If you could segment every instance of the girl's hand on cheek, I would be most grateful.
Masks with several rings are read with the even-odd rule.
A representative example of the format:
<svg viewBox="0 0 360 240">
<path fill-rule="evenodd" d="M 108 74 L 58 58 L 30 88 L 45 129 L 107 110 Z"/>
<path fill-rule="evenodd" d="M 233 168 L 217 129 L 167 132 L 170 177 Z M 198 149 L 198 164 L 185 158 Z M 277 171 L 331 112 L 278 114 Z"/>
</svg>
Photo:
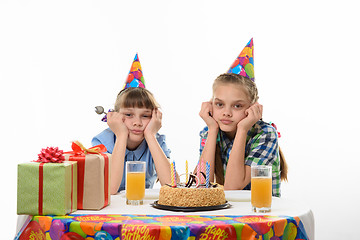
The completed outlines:
<svg viewBox="0 0 360 240">
<path fill-rule="evenodd" d="M 263 106 L 257 102 L 256 102 L 246 110 L 245 111 L 246 117 L 240 121 L 237 125 L 238 130 L 245 130 L 246 132 L 250 130 L 253 125 L 262 118 Z"/>
<path fill-rule="evenodd" d="M 125 117 L 122 113 L 116 112 L 109 112 L 107 115 L 107 123 L 110 128 L 114 133 L 117 137 L 122 137 L 120 136 L 126 137 L 124 136 L 128 137 L 129 131 L 127 127 L 124 122 L 125 121 Z"/>
<path fill-rule="evenodd" d="M 152 112 L 152 116 L 150 121 L 146 127 L 144 131 L 144 135 L 154 135 L 159 131 L 162 126 L 162 112 L 159 110 L 161 109 L 154 109 Z"/>
<path fill-rule="evenodd" d="M 208 102 L 203 102 L 201 108 L 200 112 L 199 113 L 200 117 L 204 120 L 207 125 L 209 129 L 217 129 L 219 128 L 218 124 L 214 118 L 212 117 L 213 113 L 213 109 L 212 102 L 210 101 Z"/>
</svg>

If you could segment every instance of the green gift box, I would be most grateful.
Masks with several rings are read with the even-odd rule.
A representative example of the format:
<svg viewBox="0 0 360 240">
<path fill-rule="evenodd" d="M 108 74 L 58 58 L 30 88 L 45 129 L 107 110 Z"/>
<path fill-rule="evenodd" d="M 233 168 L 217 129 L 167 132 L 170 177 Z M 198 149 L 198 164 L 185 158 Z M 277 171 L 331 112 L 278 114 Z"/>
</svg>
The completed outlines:
<svg viewBox="0 0 360 240">
<path fill-rule="evenodd" d="M 77 210 L 77 162 L 49 163 L 30 162 L 18 164 L 17 204 L 17 214 L 36 215 L 64 215 Z"/>
</svg>

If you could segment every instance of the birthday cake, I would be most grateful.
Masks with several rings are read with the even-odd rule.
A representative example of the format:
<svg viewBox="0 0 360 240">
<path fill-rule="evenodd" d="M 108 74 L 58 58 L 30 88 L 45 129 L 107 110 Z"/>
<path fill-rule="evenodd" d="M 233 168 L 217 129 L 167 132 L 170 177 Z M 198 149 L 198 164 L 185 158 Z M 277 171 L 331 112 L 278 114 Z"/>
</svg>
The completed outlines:
<svg viewBox="0 0 360 240">
<path fill-rule="evenodd" d="M 176 187 L 172 187 L 167 185 L 163 185 L 160 189 L 159 198 L 158 204 L 170 206 L 183 207 L 201 207 L 221 205 L 226 203 L 225 195 L 223 187 L 220 185 L 216 185 L 216 187 L 208 188 L 198 188 Z"/>
<path fill-rule="evenodd" d="M 185 185 L 183 184 L 178 184 L 176 187 L 168 185 L 164 185 L 160 188 L 158 204 L 162 205 L 180 207 L 200 207 L 215 206 L 225 204 L 226 202 L 224 190 L 222 185 L 216 184 L 211 184 L 207 187 L 204 185 L 199 185 L 193 186 L 189 183 Z"/>
</svg>

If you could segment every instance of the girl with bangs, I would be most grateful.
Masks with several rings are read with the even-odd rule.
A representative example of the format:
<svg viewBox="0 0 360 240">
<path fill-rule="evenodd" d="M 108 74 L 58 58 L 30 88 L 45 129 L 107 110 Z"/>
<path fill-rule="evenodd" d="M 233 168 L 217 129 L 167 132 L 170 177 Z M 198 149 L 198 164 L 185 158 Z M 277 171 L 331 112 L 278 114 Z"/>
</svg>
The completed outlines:
<svg viewBox="0 0 360 240">
<path fill-rule="evenodd" d="M 111 170 L 111 194 L 115 194 L 120 191 L 125 189 L 125 162 L 130 161 L 142 161 L 146 162 L 146 171 L 145 188 L 152 188 L 157 177 L 161 185 L 171 183 L 171 178 L 169 157 L 170 159 L 170 151 L 166 144 L 164 135 L 160 135 L 158 132 L 162 125 L 162 113 L 159 108 L 160 107 L 151 92 L 144 88 L 143 81 L 143 76 L 141 80 L 129 76 L 125 87 L 118 95 L 115 104 L 114 111 L 107 113 L 107 123 L 109 128 L 105 130 L 93 138 L 92 143 L 94 145 L 103 144 L 112 155 Z M 139 63 L 137 63 L 139 67 L 134 71 L 130 70 L 130 74 L 137 76 L 141 73 L 141 68 Z M 138 87 L 131 87 L 135 85 L 128 82 L 138 81 Z M 136 55 L 133 65 L 134 66 L 135 60 L 138 60 Z"/>
</svg>

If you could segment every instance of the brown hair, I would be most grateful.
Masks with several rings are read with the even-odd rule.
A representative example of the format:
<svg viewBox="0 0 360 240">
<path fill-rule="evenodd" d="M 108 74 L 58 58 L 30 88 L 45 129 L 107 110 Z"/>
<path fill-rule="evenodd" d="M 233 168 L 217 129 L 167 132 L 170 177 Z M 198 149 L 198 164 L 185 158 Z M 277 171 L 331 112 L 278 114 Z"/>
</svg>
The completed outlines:
<svg viewBox="0 0 360 240">
<path fill-rule="evenodd" d="M 130 87 L 132 88 L 127 88 L 120 91 L 118 95 L 115 103 L 114 110 L 118 112 L 121 108 L 134 108 L 134 107 L 151 109 L 151 110 L 155 109 L 160 108 L 160 106 L 155 99 L 152 93 L 148 90 L 144 88 L 138 87 Z"/>
<path fill-rule="evenodd" d="M 282 181 L 288 181 L 287 176 L 288 168 L 287 161 L 286 163 L 284 155 L 280 147 L 279 145 L 280 166 L 281 175 L 280 176 Z"/>
<path fill-rule="evenodd" d="M 213 86 L 213 92 L 215 92 L 216 88 L 219 84 L 237 84 L 243 87 L 247 90 L 248 96 L 251 103 L 255 103 L 258 99 L 258 91 L 255 82 L 245 77 L 232 73 L 227 73 L 219 75 L 214 81 Z M 224 171 L 221 156 L 219 144 L 216 144 L 215 159 L 215 172 L 216 182 L 223 185 L 224 183 Z M 280 167 L 281 175 L 281 180 L 287 181 L 287 174 L 288 168 L 283 152 L 279 146 Z"/>
<path fill-rule="evenodd" d="M 216 144 L 215 157 L 215 177 L 216 183 L 218 183 L 222 185 L 224 185 L 224 172 L 223 165 L 221 157 L 220 149 L 219 144 Z"/>
</svg>

